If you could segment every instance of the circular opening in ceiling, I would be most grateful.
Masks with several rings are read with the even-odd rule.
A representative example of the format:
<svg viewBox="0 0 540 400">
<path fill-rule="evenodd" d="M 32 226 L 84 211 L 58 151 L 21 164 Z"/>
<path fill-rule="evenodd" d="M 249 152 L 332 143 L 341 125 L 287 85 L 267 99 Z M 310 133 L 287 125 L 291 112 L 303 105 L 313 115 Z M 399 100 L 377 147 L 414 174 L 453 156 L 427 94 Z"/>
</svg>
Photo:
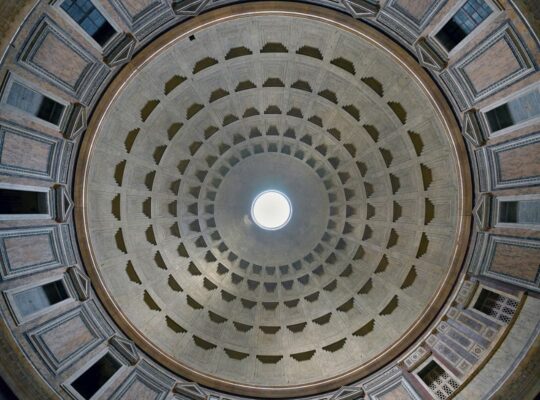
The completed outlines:
<svg viewBox="0 0 540 400">
<path fill-rule="evenodd" d="M 268 190 L 258 194 L 253 201 L 251 209 L 251 215 L 254 222 L 261 228 L 267 230 L 278 230 L 284 227 L 289 222 L 292 215 L 292 207 L 289 198 L 281 192 L 274 190 Z"/>
</svg>

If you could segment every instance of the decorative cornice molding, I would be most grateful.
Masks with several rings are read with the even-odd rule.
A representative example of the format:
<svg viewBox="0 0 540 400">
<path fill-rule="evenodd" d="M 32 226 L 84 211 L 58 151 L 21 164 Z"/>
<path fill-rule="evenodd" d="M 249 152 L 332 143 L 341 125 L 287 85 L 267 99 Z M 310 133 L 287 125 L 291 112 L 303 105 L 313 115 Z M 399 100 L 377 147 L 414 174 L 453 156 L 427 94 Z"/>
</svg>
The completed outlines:
<svg viewBox="0 0 540 400">
<path fill-rule="evenodd" d="M 377 4 L 370 3 L 364 0 L 342 0 L 343 5 L 347 8 L 353 17 L 358 19 L 363 18 L 376 18 L 378 14 L 380 8 Z"/>
<path fill-rule="evenodd" d="M 200 387 L 198 384 L 194 383 L 177 382 L 173 388 L 173 392 L 178 394 L 182 394 L 186 396 L 192 400 L 207 400 L 208 396 Z"/>
<path fill-rule="evenodd" d="M 84 274 L 80 271 L 78 267 L 73 266 L 68 268 L 67 273 L 80 301 L 84 301 L 90 298 L 90 285 L 91 287 L 90 279 Z"/>
<path fill-rule="evenodd" d="M 473 212 L 475 223 L 480 231 L 485 231 L 489 228 L 491 215 L 491 195 L 488 193 L 481 193 Z"/>
<path fill-rule="evenodd" d="M 464 112 L 462 127 L 463 125 L 462 133 L 466 140 L 476 147 L 482 146 L 485 142 L 485 136 L 482 129 L 477 110 L 472 109 Z"/>
<path fill-rule="evenodd" d="M 78 103 L 74 103 L 69 105 L 65 113 L 65 117 L 61 125 L 60 130 L 68 140 L 75 140 L 79 136 L 86 130 L 87 124 L 87 114 L 86 109 L 83 105 Z"/>
<path fill-rule="evenodd" d="M 206 6 L 210 0 L 183 0 L 181 1 L 177 1 L 173 2 L 172 6 L 174 11 L 176 15 L 195 16 L 202 12 L 202 11 Z"/>
<path fill-rule="evenodd" d="M 58 185 L 54 187 L 55 197 L 55 207 L 56 221 L 61 223 L 67 222 L 71 215 L 74 205 L 73 201 L 65 185 Z"/>
<path fill-rule="evenodd" d="M 117 335 L 111 338 L 110 341 L 111 345 L 131 364 L 129 365 L 135 365 L 139 361 L 140 357 L 136 347 L 132 341 L 121 337 Z"/>
<path fill-rule="evenodd" d="M 358 387 L 348 386 L 344 386 L 333 395 L 329 400 L 355 400 L 364 399 L 365 393 L 363 389 Z"/>
<path fill-rule="evenodd" d="M 446 68 L 447 62 L 435 51 L 426 38 L 421 38 L 416 42 L 415 47 L 420 64 L 426 68 L 431 70 L 435 72 L 439 72 Z"/>
<path fill-rule="evenodd" d="M 111 47 L 109 51 L 104 55 L 104 62 L 110 67 L 116 67 L 125 64 L 131 60 L 133 53 L 137 43 L 136 39 L 130 34 L 123 34 L 115 45 Z"/>
</svg>

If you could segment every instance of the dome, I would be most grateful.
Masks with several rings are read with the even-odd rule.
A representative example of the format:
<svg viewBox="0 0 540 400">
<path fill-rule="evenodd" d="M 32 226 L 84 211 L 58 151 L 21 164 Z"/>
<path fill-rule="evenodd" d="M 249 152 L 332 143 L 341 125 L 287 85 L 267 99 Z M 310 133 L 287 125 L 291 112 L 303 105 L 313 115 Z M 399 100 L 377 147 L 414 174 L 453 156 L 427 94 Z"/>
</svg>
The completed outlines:
<svg viewBox="0 0 540 400">
<path fill-rule="evenodd" d="M 166 357 L 168 365 L 182 373 L 207 375 L 208 384 L 274 388 L 311 386 L 370 366 L 374 360 L 402 342 L 436 302 L 441 287 L 456 276 L 450 273 L 460 262 L 459 240 L 464 238 L 464 163 L 458 164 L 462 143 L 438 104 L 424 82 L 375 39 L 377 35 L 364 26 L 361 32 L 348 31 L 320 19 L 283 15 L 240 15 L 176 37 L 151 56 L 111 98 L 94 132 L 83 184 L 88 245 L 103 292 L 142 339 Z M 253 200 L 270 189 L 286 193 L 294 210 L 287 225 L 276 231 L 261 229 L 252 217 Z"/>
<path fill-rule="evenodd" d="M 540 256 L 538 173 L 538 49 L 534 47 L 534 11 L 523 5 L 498 6 L 487 0 L 417 2 L 356 0 L 304 2 L 140 1 L 58 0 L 32 8 L 20 3 L 21 30 L 8 33 L 11 41 L 1 61 L 0 123 L 0 284 L 6 353 L 23 372 L 0 367 L 0 382 L 22 398 L 145 398 L 190 399 L 305 398 L 321 400 L 372 399 L 514 398 L 521 384 L 530 396 L 537 386 L 534 342 L 538 342 L 538 260 Z M 476 25 L 467 32 L 454 28 L 469 17 Z"/>
</svg>

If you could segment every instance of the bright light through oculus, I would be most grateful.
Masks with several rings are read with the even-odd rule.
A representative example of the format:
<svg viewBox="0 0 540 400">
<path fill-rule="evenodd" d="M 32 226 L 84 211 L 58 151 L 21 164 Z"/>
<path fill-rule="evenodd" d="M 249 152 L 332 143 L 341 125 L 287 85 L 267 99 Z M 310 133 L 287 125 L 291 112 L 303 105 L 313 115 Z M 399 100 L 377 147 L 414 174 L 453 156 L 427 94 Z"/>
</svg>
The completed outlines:
<svg viewBox="0 0 540 400">
<path fill-rule="evenodd" d="M 251 209 L 251 214 L 252 218 L 257 225 L 263 229 L 268 230 L 277 230 L 283 228 L 289 221 L 292 215 L 292 207 L 290 201 L 285 194 L 274 190 L 270 190 L 260 193 L 254 200 Z"/>
</svg>

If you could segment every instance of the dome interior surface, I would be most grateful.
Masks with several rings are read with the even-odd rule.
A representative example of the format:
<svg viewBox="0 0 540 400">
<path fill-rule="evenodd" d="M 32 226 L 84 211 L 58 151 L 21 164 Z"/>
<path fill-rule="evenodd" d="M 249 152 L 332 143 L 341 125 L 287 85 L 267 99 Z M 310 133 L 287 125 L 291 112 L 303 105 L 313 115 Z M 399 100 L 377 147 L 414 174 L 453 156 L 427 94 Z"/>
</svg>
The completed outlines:
<svg viewBox="0 0 540 400">
<path fill-rule="evenodd" d="M 401 339 L 426 311 L 444 283 L 453 260 L 458 234 L 461 189 L 453 144 L 437 108 L 421 84 L 386 51 L 358 35 L 323 22 L 295 16 L 249 16 L 213 25 L 174 42 L 146 63 L 120 90 L 103 118 L 90 157 L 86 198 L 89 241 L 104 288 L 125 317 L 158 349 L 179 364 L 203 374 L 238 383 L 266 387 L 308 384 L 352 371 L 379 356 Z M 290 222 L 278 231 L 263 231 L 250 218 L 250 205 L 257 194 L 270 188 L 285 192 L 295 208 Z"/>
<path fill-rule="evenodd" d="M 276 1 L 210 0 L 7 0 L 2 3 L 0 45 L 0 397 L 28 399 L 143 399 L 236 400 L 281 398 L 312 400 L 393 399 L 537 399 L 540 388 L 540 272 L 540 178 L 539 25 L 534 3 L 521 0 L 310 0 Z M 280 222 L 258 215 L 259 195 L 283 193 Z M 90 14 L 102 21 L 100 33 L 87 30 Z M 467 29 L 465 35 L 456 35 L 456 25 Z"/>
</svg>

